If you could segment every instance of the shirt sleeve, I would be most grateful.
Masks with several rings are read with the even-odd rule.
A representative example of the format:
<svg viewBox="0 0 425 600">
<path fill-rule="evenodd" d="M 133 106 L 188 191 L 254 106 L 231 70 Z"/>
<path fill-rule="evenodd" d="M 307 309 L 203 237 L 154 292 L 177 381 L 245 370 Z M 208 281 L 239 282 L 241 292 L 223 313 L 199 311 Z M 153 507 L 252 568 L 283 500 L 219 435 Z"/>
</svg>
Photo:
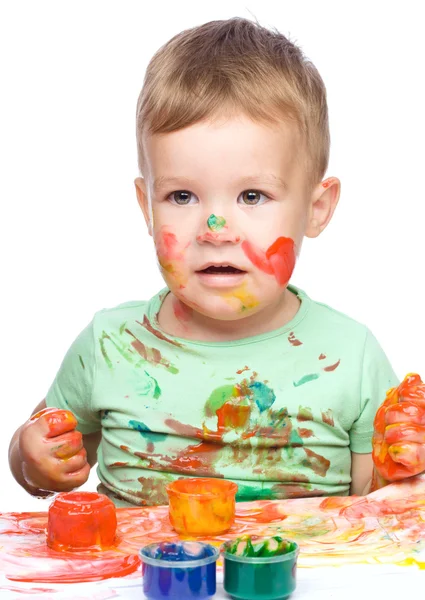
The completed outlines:
<svg viewBox="0 0 425 600">
<path fill-rule="evenodd" d="M 93 321 L 80 333 L 67 352 L 53 383 L 46 396 L 46 406 L 69 410 L 74 414 L 78 421 L 77 430 L 84 434 L 101 430 L 100 414 L 92 409 L 92 393 L 96 371 L 93 326 Z"/>
<path fill-rule="evenodd" d="M 373 421 L 378 408 L 385 399 L 387 390 L 391 388 L 399 385 L 399 381 L 387 357 L 375 337 L 368 330 L 365 343 L 361 378 L 360 395 L 360 412 L 359 416 L 353 424 L 349 433 L 350 437 L 350 449 L 354 452 L 364 454 L 370 453 L 372 449 Z"/>
</svg>

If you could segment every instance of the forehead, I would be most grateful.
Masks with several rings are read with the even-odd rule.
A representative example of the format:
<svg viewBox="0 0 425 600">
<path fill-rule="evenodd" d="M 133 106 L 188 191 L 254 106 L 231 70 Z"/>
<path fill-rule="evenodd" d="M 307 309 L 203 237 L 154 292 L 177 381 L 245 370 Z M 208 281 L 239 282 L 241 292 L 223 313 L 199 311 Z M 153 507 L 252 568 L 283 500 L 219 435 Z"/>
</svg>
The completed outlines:
<svg viewBox="0 0 425 600">
<path fill-rule="evenodd" d="M 255 179 L 268 178 L 271 184 L 280 180 L 288 181 L 294 174 L 298 165 L 301 144 L 298 130 L 295 124 L 284 122 L 269 124 L 255 122 L 243 115 L 239 116 L 200 122 L 175 132 L 150 135 L 146 133 L 143 142 L 146 169 L 145 178 L 149 180 L 150 186 L 158 188 L 167 184 L 172 185 L 174 179 L 202 179 L 203 183 L 224 183 L 235 177 Z"/>
</svg>

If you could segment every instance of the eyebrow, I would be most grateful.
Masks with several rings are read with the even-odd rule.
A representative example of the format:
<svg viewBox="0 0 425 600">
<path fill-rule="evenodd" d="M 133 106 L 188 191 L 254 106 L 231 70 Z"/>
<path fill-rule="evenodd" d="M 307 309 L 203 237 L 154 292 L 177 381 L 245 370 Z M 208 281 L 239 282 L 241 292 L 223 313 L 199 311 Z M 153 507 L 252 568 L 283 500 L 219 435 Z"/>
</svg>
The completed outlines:
<svg viewBox="0 0 425 600">
<path fill-rule="evenodd" d="M 286 190 L 287 188 L 287 184 L 282 178 L 272 174 L 269 175 L 264 174 L 260 175 L 248 176 L 238 179 L 237 183 L 243 186 L 267 184 L 276 187 L 280 187 Z M 160 176 L 154 180 L 153 187 L 155 191 L 157 191 L 168 185 L 187 186 L 195 185 L 196 181 L 185 177 L 168 177 Z"/>
</svg>

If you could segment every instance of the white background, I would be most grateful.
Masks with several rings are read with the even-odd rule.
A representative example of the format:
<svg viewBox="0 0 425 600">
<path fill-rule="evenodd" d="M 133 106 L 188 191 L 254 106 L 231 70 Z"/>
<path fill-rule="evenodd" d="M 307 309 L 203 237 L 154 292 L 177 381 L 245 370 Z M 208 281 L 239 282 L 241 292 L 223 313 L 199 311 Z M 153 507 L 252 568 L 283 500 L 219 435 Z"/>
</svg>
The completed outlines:
<svg viewBox="0 0 425 600">
<path fill-rule="evenodd" d="M 390 2 L 305 0 L 270 2 L 159 2 L 91 0 L 39 0 L 35 1 L 0 0 L 0 79 L 1 327 L 0 510 L 44 510 L 47 503 L 30 498 L 14 481 L 8 470 L 7 449 L 10 437 L 45 394 L 70 343 L 98 309 L 126 301 L 150 297 L 163 284 L 156 267 L 152 245 L 136 201 L 133 180 L 138 175 L 134 124 L 136 102 L 148 61 L 157 48 L 181 30 L 210 20 L 253 15 L 265 26 L 274 26 L 299 44 L 320 70 L 328 89 L 332 142 L 329 173 L 342 179 L 342 197 L 332 224 L 318 240 L 306 240 L 293 280 L 313 298 L 325 302 L 368 325 L 379 339 L 400 377 L 413 370 L 425 375 L 423 298 L 424 218 L 424 155 L 425 123 L 423 18 L 421 1 Z M 91 476 L 87 487 L 94 489 L 96 478 Z"/>
</svg>

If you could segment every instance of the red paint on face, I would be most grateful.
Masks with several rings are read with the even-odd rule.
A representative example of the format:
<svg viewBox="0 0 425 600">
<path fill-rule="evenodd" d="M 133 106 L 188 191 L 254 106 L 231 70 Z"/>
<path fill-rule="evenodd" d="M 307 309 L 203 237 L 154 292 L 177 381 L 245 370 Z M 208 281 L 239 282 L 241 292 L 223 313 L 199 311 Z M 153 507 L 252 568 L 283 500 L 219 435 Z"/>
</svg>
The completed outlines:
<svg viewBox="0 0 425 600">
<path fill-rule="evenodd" d="M 242 249 L 251 262 L 259 269 L 267 274 L 274 275 L 279 285 L 284 286 L 288 283 L 293 271 L 295 264 L 295 249 L 294 242 L 291 238 L 279 237 L 265 252 L 246 240 L 242 244 Z"/>
</svg>

